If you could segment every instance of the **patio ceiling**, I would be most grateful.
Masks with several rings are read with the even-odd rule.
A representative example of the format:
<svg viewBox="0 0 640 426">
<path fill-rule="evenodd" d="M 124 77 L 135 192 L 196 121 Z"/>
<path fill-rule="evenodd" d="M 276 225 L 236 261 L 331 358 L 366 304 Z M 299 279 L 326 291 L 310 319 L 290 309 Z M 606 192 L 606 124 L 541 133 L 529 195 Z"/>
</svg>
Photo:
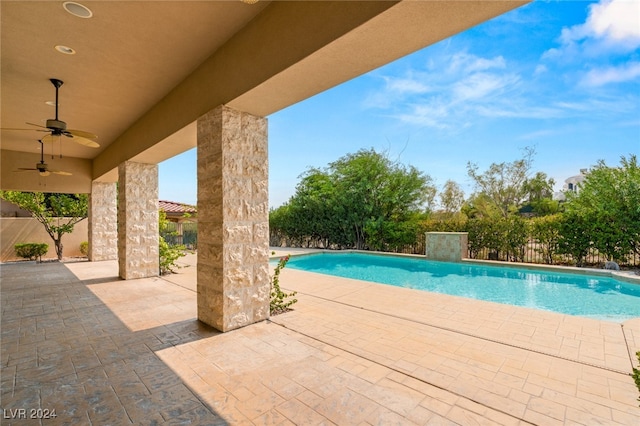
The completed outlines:
<svg viewBox="0 0 640 426">
<path fill-rule="evenodd" d="M 13 173 L 17 167 L 33 167 L 39 159 L 38 131 L 1 130 L 1 189 L 44 190 L 66 192 L 89 192 L 92 179 L 115 181 L 117 164 L 127 160 L 157 163 L 196 146 L 195 119 L 222 103 L 263 117 L 523 4 L 528 1 L 458 1 L 348 2 L 344 1 L 294 2 L 263 1 L 251 5 L 238 1 L 85 1 L 94 15 L 86 20 L 66 12 L 61 1 L 4 1 L 0 2 L 1 26 L 1 118 L 1 128 L 29 128 L 26 122 L 41 124 L 54 116 L 54 108 L 44 102 L 54 101 L 55 91 L 48 79 L 55 78 L 65 81 L 60 89 L 59 116 L 71 128 L 97 133 L 100 149 L 88 148 L 64 139 L 62 147 L 63 158 L 46 159 L 52 168 L 73 171 L 74 177 L 52 175 L 41 179 L 37 173 Z M 53 48 L 57 45 L 69 46 L 77 52 L 72 55 L 61 54 Z"/>
</svg>

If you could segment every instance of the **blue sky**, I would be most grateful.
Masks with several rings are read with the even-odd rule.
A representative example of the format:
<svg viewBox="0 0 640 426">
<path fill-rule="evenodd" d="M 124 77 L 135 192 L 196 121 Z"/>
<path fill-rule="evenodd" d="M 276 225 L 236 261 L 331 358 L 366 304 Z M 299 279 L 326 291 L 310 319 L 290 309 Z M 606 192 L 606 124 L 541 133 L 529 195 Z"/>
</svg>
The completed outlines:
<svg viewBox="0 0 640 426">
<path fill-rule="evenodd" d="M 492 163 L 510 162 L 521 158 L 525 147 L 533 147 L 536 151 L 532 172 L 542 171 L 556 180 L 556 189 L 561 189 L 565 179 L 601 160 L 612 166 L 618 165 L 621 156 L 640 153 L 640 2 L 633 0 L 603 0 L 595 2 L 577 1 L 536 1 L 269 116 L 269 186 L 271 207 L 278 207 L 293 195 L 300 175 L 310 167 L 323 167 L 348 153 L 373 148 L 406 165 L 412 165 L 430 176 L 439 189 L 449 178 L 460 184 L 468 197 L 474 190 L 467 173 L 467 162 L 474 162 L 483 172 Z M 159 199 L 196 204 L 196 154 L 195 149 L 159 164 Z"/>
</svg>

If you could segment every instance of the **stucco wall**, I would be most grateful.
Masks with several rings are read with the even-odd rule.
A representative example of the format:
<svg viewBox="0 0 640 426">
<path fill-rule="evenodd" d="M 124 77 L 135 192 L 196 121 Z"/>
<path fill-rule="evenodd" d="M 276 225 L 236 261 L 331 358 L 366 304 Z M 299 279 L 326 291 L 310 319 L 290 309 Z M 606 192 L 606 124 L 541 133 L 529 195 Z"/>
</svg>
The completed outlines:
<svg viewBox="0 0 640 426">
<path fill-rule="evenodd" d="M 53 259 L 57 258 L 53 241 L 46 231 L 43 225 L 34 218 L 10 217 L 2 217 L 0 220 L 0 242 L 1 256 L 0 260 L 3 262 L 23 259 L 15 255 L 14 245 L 21 243 L 45 243 L 49 245 L 49 250 L 43 259 Z M 75 225 L 73 233 L 63 235 L 62 240 L 64 257 L 79 257 L 83 255 L 80 252 L 80 244 L 84 241 L 88 241 L 88 223 L 86 219 Z"/>
</svg>

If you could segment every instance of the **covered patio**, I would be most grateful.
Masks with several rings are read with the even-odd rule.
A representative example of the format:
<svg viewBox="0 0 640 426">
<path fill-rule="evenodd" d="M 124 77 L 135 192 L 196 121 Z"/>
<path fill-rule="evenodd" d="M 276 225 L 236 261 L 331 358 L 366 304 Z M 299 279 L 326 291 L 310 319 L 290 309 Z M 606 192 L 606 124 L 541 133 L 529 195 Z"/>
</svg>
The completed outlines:
<svg viewBox="0 0 640 426">
<path fill-rule="evenodd" d="M 158 234 L 158 163 L 193 148 L 197 148 L 198 274 L 197 319 L 219 330 L 228 331 L 269 318 L 268 245 L 268 115 L 517 7 L 528 1 L 300 1 L 234 1 L 67 2 L 57 1 L 1 2 L 1 111 L 0 190 L 90 194 L 88 225 L 89 258 L 93 261 L 118 260 L 118 276 L 126 280 L 155 277 L 159 273 Z M 40 165 L 40 137 L 46 142 L 47 162 Z M 21 168 L 34 169 L 25 173 L 14 173 Z"/>
<path fill-rule="evenodd" d="M 1 1 L 1 190 L 90 193 L 88 232 L 90 262 L 1 264 L 2 339 L 1 343 L 3 424 L 484 424 L 634 424 L 639 417 L 637 391 L 630 376 L 634 352 L 640 348 L 640 324 L 631 321 L 621 325 L 441 296 L 286 270 L 281 279 L 284 288 L 300 291 L 295 311 L 269 318 L 268 175 L 268 115 L 528 2 L 524 1 L 307 1 L 279 2 L 262 0 L 252 5 L 241 1 L 139 2 L 93 1 L 83 5 L 59 1 Z M 158 163 L 195 147 L 198 153 L 198 257 L 185 258 L 189 266 L 170 276 L 158 277 Z M 73 175 L 14 173 L 17 168 L 33 167 L 40 161 L 38 135 L 30 126 L 55 139 L 50 167 Z M 77 143 L 60 133 L 67 126 L 98 137 L 99 149 Z M 55 102 L 50 79 L 65 81 Z"/>
<path fill-rule="evenodd" d="M 630 375 L 635 351 L 640 350 L 640 318 L 619 324 L 303 272 L 284 268 L 280 279 L 284 288 L 298 291 L 296 310 L 223 334 L 197 320 L 195 255 L 189 255 L 176 275 L 120 281 L 116 261 L 36 264 L 30 263 L 2 264 L 2 405 L 5 424 L 24 424 L 21 414 L 56 412 L 55 419 L 31 419 L 32 424 L 332 424 L 340 425 L 515 424 L 635 424 L 640 416 L 638 392 Z"/>
</svg>

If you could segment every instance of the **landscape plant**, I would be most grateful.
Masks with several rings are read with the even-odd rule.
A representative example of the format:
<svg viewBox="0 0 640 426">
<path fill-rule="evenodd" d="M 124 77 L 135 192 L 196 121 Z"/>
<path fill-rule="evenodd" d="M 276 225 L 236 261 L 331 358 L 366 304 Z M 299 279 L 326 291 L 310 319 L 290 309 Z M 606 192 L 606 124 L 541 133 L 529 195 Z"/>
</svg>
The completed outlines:
<svg viewBox="0 0 640 426">
<path fill-rule="evenodd" d="M 558 214 L 550 215 L 532 218 L 530 222 L 531 228 L 531 235 L 535 236 L 535 241 L 537 244 L 536 249 L 540 254 L 546 264 L 552 264 L 554 261 L 554 256 L 558 251 L 558 247 L 560 236 L 560 227 L 562 215 Z"/>
<path fill-rule="evenodd" d="M 63 250 L 62 237 L 66 234 L 73 232 L 74 225 L 88 217 L 88 194 L 67 194 L 32 192 L 6 191 L 0 191 L 0 198 L 16 205 L 22 209 L 29 212 L 44 226 L 46 231 L 54 242 L 57 258 L 61 261 L 63 257 Z"/>
<path fill-rule="evenodd" d="M 89 251 L 89 244 L 87 241 L 83 241 L 80 245 L 80 251 L 83 256 L 87 256 Z"/>
<path fill-rule="evenodd" d="M 25 259 L 32 260 L 41 260 L 41 257 L 47 253 L 48 249 L 48 244 L 44 243 L 24 243 L 20 244 L 15 244 L 14 248 L 16 255 Z"/>
<path fill-rule="evenodd" d="M 425 231 L 469 232 L 469 253 L 472 258 L 483 258 L 487 252 L 490 259 L 572 264 L 579 266 L 610 260 L 629 266 L 637 265 L 640 258 L 640 170 L 636 156 L 622 157 L 619 166 L 610 167 L 601 161 L 586 173 L 585 180 L 574 190 L 566 192 L 566 201 L 561 203 L 553 199 L 553 181 L 543 171 L 530 175 L 534 150 L 527 148 L 522 158 L 515 161 L 495 164 L 483 172 L 473 163 L 468 164 L 469 174 L 476 184 L 476 190 L 460 207 L 461 189 L 454 181 L 447 181 L 439 195 L 441 210 L 433 211 L 434 188 L 429 177 L 409 167 L 402 166 L 371 150 L 347 155 L 323 169 L 311 169 L 301 177 L 294 196 L 284 205 L 269 212 L 271 245 L 280 245 L 339 249 L 354 248 L 370 250 L 424 253 Z M 421 176 L 424 186 L 407 184 L 418 181 Z"/>
<path fill-rule="evenodd" d="M 640 169 L 636 155 L 631 155 L 628 159 L 623 156 L 618 167 L 609 167 L 602 160 L 586 174 L 585 179 L 581 184 L 577 193 L 567 193 L 566 212 L 573 217 L 579 217 L 585 222 L 589 223 L 590 238 L 594 247 L 609 260 L 624 262 L 630 253 L 640 254 Z"/>
<path fill-rule="evenodd" d="M 290 306 L 297 303 L 297 299 L 288 299 L 296 296 L 297 292 L 285 293 L 280 287 L 279 282 L 279 278 L 281 271 L 286 265 L 291 256 L 287 255 L 279 259 L 279 261 L 274 270 L 274 274 L 271 278 L 270 285 L 270 315 L 276 315 L 290 310 Z"/>
<path fill-rule="evenodd" d="M 632 367 L 633 374 L 632 372 L 632 376 L 639 391 L 640 391 L 640 351 L 636 352 L 636 354 L 637 359 L 638 357 L 639 365 L 639 369 L 633 368 Z M 638 401 L 640 401 L 640 397 L 639 396 Z"/>
<path fill-rule="evenodd" d="M 479 172 L 479 165 L 468 161 L 467 170 L 469 176 L 474 182 L 477 192 L 485 194 L 492 205 L 499 211 L 500 215 L 504 218 L 508 217 L 526 198 L 528 194 L 525 186 L 533 161 L 535 154 L 535 150 L 528 147 L 524 149 L 523 157 L 512 162 L 492 163 L 487 170 L 483 172 Z"/>
<path fill-rule="evenodd" d="M 180 267 L 176 262 L 179 258 L 186 255 L 186 248 L 184 245 L 178 244 L 173 245 L 168 243 L 162 235 L 176 235 L 175 231 L 171 231 L 169 228 L 169 222 L 164 211 L 160 210 L 159 215 L 159 258 L 160 274 L 163 275 L 176 272 L 173 270 Z"/>
<path fill-rule="evenodd" d="M 391 160 L 385 154 L 370 150 L 361 150 L 355 153 L 346 155 L 331 163 L 324 169 L 312 168 L 303 174 L 294 194 L 288 203 L 270 212 L 271 234 L 286 235 L 286 240 L 304 245 L 313 245 L 328 248 L 383 249 L 398 247 L 414 240 L 418 223 L 432 207 L 436 191 L 430 177 L 411 166 L 406 166 Z"/>
</svg>

